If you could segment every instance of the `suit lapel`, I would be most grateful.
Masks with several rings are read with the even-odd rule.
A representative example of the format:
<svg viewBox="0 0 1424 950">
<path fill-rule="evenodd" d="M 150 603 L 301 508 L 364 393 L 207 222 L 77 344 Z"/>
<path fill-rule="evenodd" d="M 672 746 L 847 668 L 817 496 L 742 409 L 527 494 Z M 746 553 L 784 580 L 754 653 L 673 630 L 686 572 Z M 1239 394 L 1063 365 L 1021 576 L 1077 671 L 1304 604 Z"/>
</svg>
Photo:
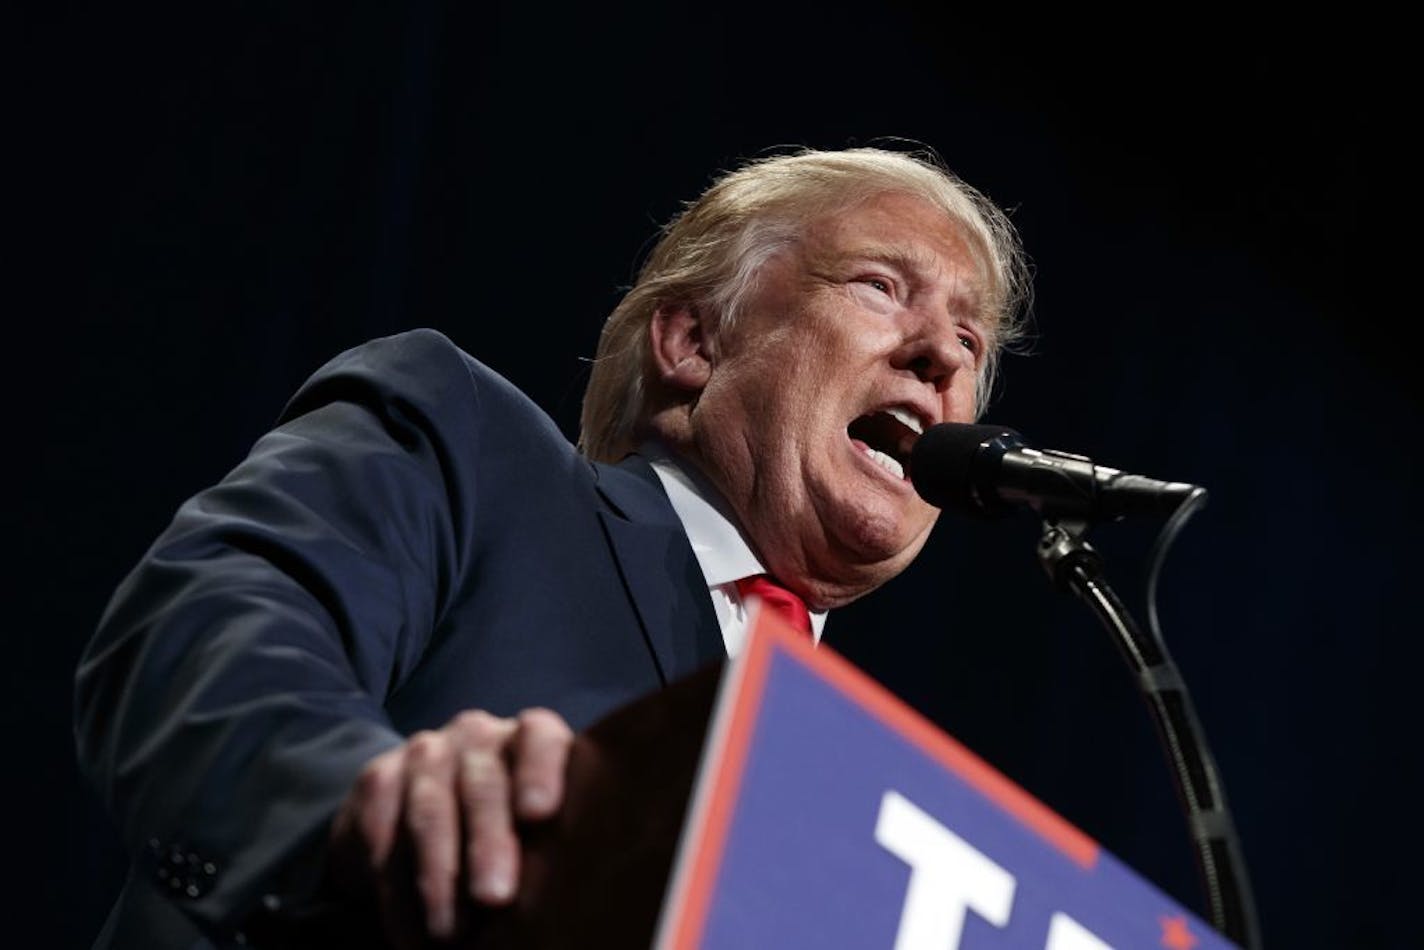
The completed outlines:
<svg viewBox="0 0 1424 950">
<path fill-rule="evenodd" d="M 650 465 L 640 456 L 631 456 L 616 466 L 594 464 L 598 491 L 613 510 L 599 511 L 614 558 L 665 683 L 681 678 L 716 659 L 725 658 L 725 646 L 704 578 L 682 527 Z"/>
</svg>

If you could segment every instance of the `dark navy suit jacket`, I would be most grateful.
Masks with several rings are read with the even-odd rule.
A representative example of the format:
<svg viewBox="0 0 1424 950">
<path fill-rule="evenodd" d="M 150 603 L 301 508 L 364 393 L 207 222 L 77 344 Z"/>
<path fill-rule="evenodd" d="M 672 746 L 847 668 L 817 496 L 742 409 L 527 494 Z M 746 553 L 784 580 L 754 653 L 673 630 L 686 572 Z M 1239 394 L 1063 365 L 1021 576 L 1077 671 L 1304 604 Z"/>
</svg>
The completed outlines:
<svg viewBox="0 0 1424 950">
<path fill-rule="evenodd" d="M 650 467 L 636 456 L 617 466 L 594 465 L 577 454 L 549 419 L 514 387 L 434 331 L 417 331 L 365 344 L 336 358 L 302 386 L 278 424 L 220 484 L 190 499 L 115 595 L 78 669 L 76 724 L 81 759 L 116 819 L 136 861 L 100 943 L 112 946 L 200 946 L 229 941 L 256 916 L 313 893 L 329 821 L 364 763 L 415 730 L 438 727 L 465 708 L 507 715 L 537 704 L 559 711 L 576 728 L 723 655 L 722 639 L 703 578 L 683 531 Z"/>
</svg>

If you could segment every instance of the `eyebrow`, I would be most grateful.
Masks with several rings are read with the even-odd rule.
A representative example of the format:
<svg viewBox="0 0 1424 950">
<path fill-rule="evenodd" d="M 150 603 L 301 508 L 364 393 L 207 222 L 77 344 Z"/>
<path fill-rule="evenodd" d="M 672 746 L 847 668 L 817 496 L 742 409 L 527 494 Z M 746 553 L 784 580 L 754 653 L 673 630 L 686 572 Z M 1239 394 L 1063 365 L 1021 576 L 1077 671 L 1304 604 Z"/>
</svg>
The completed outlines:
<svg viewBox="0 0 1424 950">
<path fill-rule="evenodd" d="M 934 269 L 938 265 L 934 255 L 919 247 L 911 245 L 894 245 L 872 244 L 853 249 L 843 256 L 852 259 L 866 259 L 897 266 L 903 269 L 919 271 L 926 271 Z"/>
</svg>

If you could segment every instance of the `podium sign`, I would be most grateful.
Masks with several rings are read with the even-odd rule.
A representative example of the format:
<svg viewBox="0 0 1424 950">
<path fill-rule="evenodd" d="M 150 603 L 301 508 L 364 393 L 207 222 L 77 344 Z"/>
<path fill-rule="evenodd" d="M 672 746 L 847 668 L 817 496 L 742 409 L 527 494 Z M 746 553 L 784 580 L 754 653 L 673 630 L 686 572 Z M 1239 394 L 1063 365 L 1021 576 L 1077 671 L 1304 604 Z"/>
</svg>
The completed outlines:
<svg viewBox="0 0 1424 950">
<path fill-rule="evenodd" d="M 1234 946 L 1094 842 L 827 648 L 814 648 L 802 636 L 762 610 L 743 655 L 729 668 L 714 718 L 655 945 L 666 950 L 772 948 L 939 950 L 996 948 L 1209 950 Z"/>
</svg>

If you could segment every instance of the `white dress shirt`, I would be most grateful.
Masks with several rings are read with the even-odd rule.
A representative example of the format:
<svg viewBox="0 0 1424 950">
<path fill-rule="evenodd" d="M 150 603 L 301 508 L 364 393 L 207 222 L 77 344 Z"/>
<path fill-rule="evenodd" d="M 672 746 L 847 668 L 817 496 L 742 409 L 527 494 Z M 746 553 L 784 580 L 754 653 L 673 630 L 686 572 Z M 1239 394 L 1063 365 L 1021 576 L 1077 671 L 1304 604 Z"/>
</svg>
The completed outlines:
<svg viewBox="0 0 1424 950">
<path fill-rule="evenodd" d="M 639 453 L 647 459 L 663 486 L 673 508 L 683 526 L 706 582 L 729 656 L 737 656 L 747 637 L 747 609 L 736 587 L 736 580 L 768 572 L 753 552 L 721 494 L 692 466 L 684 463 L 660 443 L 650 442 L 639 447 Z M 813 636 L 819 643 L 827 616 L 827 611 L 810 611 Z"/>
</svg>

